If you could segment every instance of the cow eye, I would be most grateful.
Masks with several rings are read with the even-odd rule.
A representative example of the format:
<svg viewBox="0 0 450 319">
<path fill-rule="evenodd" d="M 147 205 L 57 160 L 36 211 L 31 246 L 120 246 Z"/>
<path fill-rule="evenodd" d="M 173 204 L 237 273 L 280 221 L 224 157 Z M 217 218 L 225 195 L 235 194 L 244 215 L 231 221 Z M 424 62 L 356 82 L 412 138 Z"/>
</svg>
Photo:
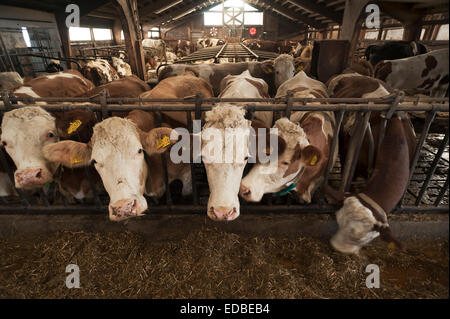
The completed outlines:
<svg viewBox="0 0 450 319">
<path fill-rule="evenodd" d="M 143 149 L 139 149 L 138 151 L 138 155 L 139 154 L 143 153 Z"/>
<path fill-rule="evenodd" d="M 53 138 L 55 136 L 54 133 L 50 132 L 47 134 L 48 139 L 49 138 Z"/>
<path fill-rule="evenodd" d="M 247 156 L 243 159 L 246 161 L 247 161 L 249 157 Z"/>
<path fill-rule="evenodd" d="M 3 146 L 7 146 L 7 142 L 5 141 L 3 141 L 1 142 Z"/>
<path fill-rule="evenodd" d="M 98 162 L 94 159 L 92 159 L 91 162 L 91 164 L 95 164 Z"/>
<path fill-rule="evenodd" d="M 283 161 L 282 164 L 285 165 L 289 165 L 289 162 Z"/>
</svg>

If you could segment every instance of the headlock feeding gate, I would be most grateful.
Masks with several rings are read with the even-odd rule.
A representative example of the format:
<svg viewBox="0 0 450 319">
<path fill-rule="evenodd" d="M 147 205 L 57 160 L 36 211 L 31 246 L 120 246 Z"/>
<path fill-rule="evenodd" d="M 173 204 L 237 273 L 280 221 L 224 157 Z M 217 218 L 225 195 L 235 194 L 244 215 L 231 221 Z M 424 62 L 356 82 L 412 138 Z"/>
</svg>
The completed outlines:
<svg viewBox="0 0 450 319">
<path fill-rule="evenodd" d="M 320 102 L 321 106 L 311 105 L 312 99 L 294 98 L 290 94 L 284 98 L 244 99 L 204 98 L 200 95 L 183 99 L 108 98 L 105 93 L 93 98 L 18 98 L 7 92 L 2 93 L 3 106 L 0 106 L 1 113 L 23 106 L 16 103 L 21 102 L 29 106 L 38 105 L 49 111 L 65 112 L 76 109 L 88 109 L 96 113 L 99 119 L 106 119 L 111 111 L 130 111 L 136 108 L 157 114 L 162 111 L 185 111 L 190 133 L 192 130 L 192 119 L 200 120 L 202 113 L 208 111 L 218 102 L 240 102 L 245 104 L 248 119 L 252 119 L 255 111 L 272 111 L 279 116 L 288 116 L 295 111 L 334 111 L 336 116 L 330 160 L 337 149 L 339 135 L 345 114 L 349 112 L 357 112 L 356 120 L 345 163 L 339 163 L 339 158 L 334 166 L 329 160 L 323 183 L 344 191 L 349 191 L 352 186 L 358 189 L 367 182 L 353 176 L 366 129 L 370 129 L 369 117 L 372 112 L 381 111 L 385 115 L 382 124 L 385 128 L 388 120 L 397 111 L 408 111 L 415 127 L 417 138 L 417 145 L 411 165 L 408 187 L 395 211 L 407 213 L 421 212 L 426 213 L 448 212 L 449 167 L 448 146 L 449 139 L 448 124 L 449 98 L 422 98 L 405 97 L 402 91 L 383 98 L 369 99 L 353 98 L 316 98 L 313 102 Z M 105 190 L 96 188 L 86 167 L 94 198 L 71 204 L 53 183 L 42 189 L 33 192 L 16 189 L 17 196 L 0 197 L 0 213 L 65 214 L 69 213 L 86 214 L 98 213 L 106 215 L 109 198 Z M 165 154 L 161 154 L 167 193 L 161 198 L 146 197 L 150 213 L 205 213 L 209 192 L 203 164 L 191 164 L 193 195 L 189 198 L 181 198 L 176 184 L 168 185 L 167 159 Z M 311 204 L 302 203 L 293 191 L 281 196 L 273 194 L 266 194 L 260 203 L 246 203 L 241 199 L 242 213 L 252 212 L 333 213 L 340 207 L 328 203 L 319 188 L 315 193 Z M 0 163 L 14 185 L 14 170 L 8 163 L 6 151 L 2 148 L 0 152 Z M 50 104 L 39 105 L 38 102 L 46 102 Z M 74 102 L 85 102 L 81 106 Z M 195 113 L 195 119 L 191 117 L 191 112 Z M 152 101 L 152 105 L 144 104 Z"/>
</svg>

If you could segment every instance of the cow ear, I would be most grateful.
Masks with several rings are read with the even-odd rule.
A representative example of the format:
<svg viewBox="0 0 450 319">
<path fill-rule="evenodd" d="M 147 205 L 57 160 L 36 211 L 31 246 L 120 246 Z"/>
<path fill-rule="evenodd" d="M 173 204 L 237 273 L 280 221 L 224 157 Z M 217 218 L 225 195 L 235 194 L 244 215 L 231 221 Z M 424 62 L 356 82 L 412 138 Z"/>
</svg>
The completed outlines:
<svg viewBox="0 0 450 319">
<path fill-rule="evenodd" d="M 162 127 L 158 128 L 154 128 L 147 133 L 141 131 L 141 142 L 145 150 L 149 154 L 158 153 L 162 153 L 169 149 L 171 145 L 175 144 L 178 140 L 172 140 L 170 139 L 173 129 L 166 127 Z"/>
<path fill-rule="evenodd" d="M 300 162 L 302 155 L 302 151 L 299 145 L 297 144 L 293 155 L 290 163 L 283 177 L 286 177 L 298 171 L 300 166 Z"/>
<path fill-rule="evenodd" d="M 264 73 L 266 73 L 270 74 L 274 72 L 274 62 L 271 60 L 267 60 L 261 63 L 261 67 Z"/>
<path fill-rule="evenodd" d="M 301 152 L 301 160 L 308 166 L 315 166 L 319 162 L 321 158 L 321 154 L 319 149 L 316 147 L 312 145 L 308 145 L 308 146 L 304 148 Z"/>
<path fill-rule="evenodd" d="M 88 144 L 67 140 L 69 141 L 63 141 L 46 145 L 43 148 L 44 157 L 48 160 L 52 162 L 58 163 L 66 167 L 71 168 L 80 167 L 89 165 L 91 157 L 91 148 Z"/>
</svg>

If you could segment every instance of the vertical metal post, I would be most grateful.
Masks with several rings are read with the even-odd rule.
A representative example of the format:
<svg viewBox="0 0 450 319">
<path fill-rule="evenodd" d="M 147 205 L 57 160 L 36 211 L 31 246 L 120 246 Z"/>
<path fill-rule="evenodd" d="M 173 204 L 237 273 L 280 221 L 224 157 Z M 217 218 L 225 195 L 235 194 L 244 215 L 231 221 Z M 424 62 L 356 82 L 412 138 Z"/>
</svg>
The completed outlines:
<svg viewBox="0 0 450 319">
<path fill-rule="evenodd" d="M 196 177 L 194 164 L 193 162 L 194 154 L 192 154 L 192 159 L 190 162 L 191 180 L 192 192 L 193 200 L 193 204 L 196 205 L 198 204 L 198 195 Z M 187 115 L 188 129 L 191 134 L 193 134 L 193 123 L 192 118 L 191 111 L 187 111 L 186 114 Z M 189 149 L 193 151 L 193 147 L 191 144 Z M 194 136 L 193 135 L 192 141 L 194 140 Z"/>
<path fill-rule="evenodd" d="M 447 178 L 445 183 L 443 187 L 441 189 L 439 194 L 434 203 L 434 206 L 437 207 L 440 203 L 449 187 L 449 174 L 447 174 Z"/>
<path fill-rule="evenodd" d="M 444 151 L 447 144 L 449 140 L 449 132 L 447 131 L 442 141 L 438 151 L 433 161 L 429 171 L 427 174 L 425 181 L 423 183 L 415 203 L 416 207 L 420 204 L 424 194 L 433 175 Z"/>
<path fill-rule="evenodd" d="M 420 154 L 421 151 L 427 136 L 432 123 L 436 114 L 436 110 L 433 109 L 428 115 L 425 122 L 420 138 L 416 146 L 415 151 L 412 162 L 410 166 L 410 172 L 407 183 L 407 189 L 409 185 L 412 177 L 414 173 Z M 399 202 L 399 207 L 402 207 L 404 198 L 407 192 L 406 188 L 401 199 Z"/>
<path fill-rule="evenodd" d="M 328 181 L 330 173 L 333 167 L 333 159 L 338 145 L 340 129 L 343 119 L 345 112 L 346 111 L 339 111 L 338 119 L 336 125 L 334 129 L 334 134 L 330 152 L 329 160 L 328 161 L 327 166 L 324 177 L 324 181 L 323 184 L 326 185 L 328 184 Z"/>
<path fill-rule="evenodd" d="M 286 97 L 286 102 L 285 117 L 289 119 L 290 117 L 293 103 L 292 101 L 293 97 L 293 93 L 292 91 L 288 91 Z"/>
</svg>

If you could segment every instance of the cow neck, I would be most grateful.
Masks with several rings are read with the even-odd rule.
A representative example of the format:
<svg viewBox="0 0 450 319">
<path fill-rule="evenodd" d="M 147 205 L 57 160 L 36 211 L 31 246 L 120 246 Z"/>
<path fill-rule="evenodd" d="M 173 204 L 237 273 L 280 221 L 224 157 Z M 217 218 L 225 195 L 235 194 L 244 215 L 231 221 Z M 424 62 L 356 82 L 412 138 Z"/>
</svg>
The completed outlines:
<svg viewBox="0 0 450 319">
<path fill-rule="evenodd" d="M 304 167 L 302 167 L 299 171 L 294 177 L 294 178 L 289 181 L 285 184 L 283 189 L 275 193 L 274 192 L 274 196 L 279 196 L 279 197 L 287 195 L 287 194 L 298 186 L 298 184 L 297 184 L 301 174 L 303 173 L 304 169 Z"/>
<path fill-rule="evenodd" d="M 362 204 L 366 207 L 371 210 L 376 220 L 382 224 L 383 225 L 379 225 L 384 227 L 388 226 L 387 219 L 387 215 L 385 209 L 382 208 L 379 204 L 366 194 L 361 192 L 356 195 L 356 196 L 361 203 Z"/>
</svg>

